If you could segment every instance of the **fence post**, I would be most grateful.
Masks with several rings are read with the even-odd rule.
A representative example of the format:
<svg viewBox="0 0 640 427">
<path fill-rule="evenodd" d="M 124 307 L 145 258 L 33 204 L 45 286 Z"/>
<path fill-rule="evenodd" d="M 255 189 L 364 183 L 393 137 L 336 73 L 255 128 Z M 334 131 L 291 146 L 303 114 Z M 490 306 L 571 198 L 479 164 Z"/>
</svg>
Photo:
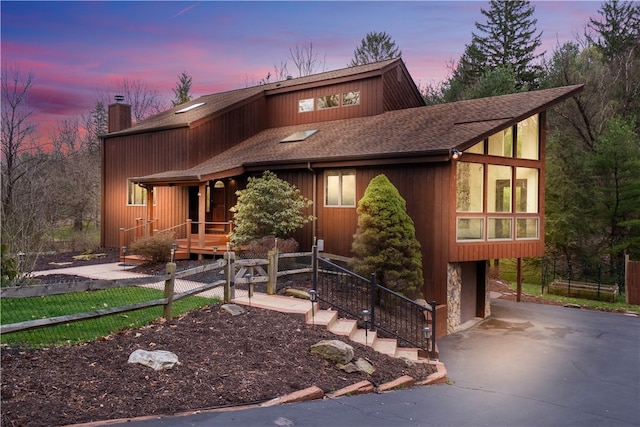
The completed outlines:
<svg viewBox="0 0 640 427">
<path fill-rule="evenodd" d="M 317 291 L 318 273 L 318 249 L 317 245 L 313 245 L 312 250 L 312 280 L 313 290 Z"/>
<path fill-rule="evenodd" d="M 375 273 L 372 273 L 370 283 L 370 313 L 371 317 L 370 330 L 373 331 L 375 330 L 375 314 L 376 292 L 377 288 L 376 283 L 376 277 Z"/>
<path fill-rule="evenodd" d="M 278 260 L 279 261 L 278 255 L 278 251 L 277 247 L 268 252 L 269 266 L 268 272 L 267 293 L 268 295 L 272 295 L 276 294 L 277 286 Z"/>
<path fill-rule="evenodd" d="M 164 296 L 167 300 L 167 304 L 164 304 L 163 311 L 163 317 L 167 320 L 172 320 L 172 306 L 173 300 L 175 279 L 176 263 L 172 262 L 168 262 L 166 266 L 166 270 L 170 277 L 169 279 L 165 281 Z"/>
<path fill-rule="evenodd" d="M 223 297 L 224 303 L 230 303 L 232 299 L 235 299 L 235 252 L 229 251 L 224 253 L 224 260 L 226 261 L 225 268 L 225 276 L 226 282 L 224 288 L 224 295 Z"/>
</svg>

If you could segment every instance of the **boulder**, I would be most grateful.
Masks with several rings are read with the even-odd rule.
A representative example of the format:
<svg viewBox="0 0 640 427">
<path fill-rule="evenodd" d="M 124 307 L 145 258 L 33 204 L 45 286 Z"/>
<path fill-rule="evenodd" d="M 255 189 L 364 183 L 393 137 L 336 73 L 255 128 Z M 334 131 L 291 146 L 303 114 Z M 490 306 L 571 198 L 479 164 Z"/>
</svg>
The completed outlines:
<svg viewBox="0 0 640 427">
<path fill-rule="evenodd" d="M 339 340 L 323 340 L 311 346 L 310 350 L 312 354 L 316 354 L 325 359 L 334 362 L 334 363 L 345 364 L 349 363 L 354 357 L 354 352 L 353 347 Z"/>
<path fill-rule="evenodd" d="M 136 363 L 151 367 L 152 368 L 157 371 L 159 370 L 172 369 L 176 364 L 180 364 L 177 356 L 171 352 L 163 350 L 149 351 L 139 349 L 136 350 L 129 356 L 128 363 Z"/>
<path fill-rule="evenodd" d="M 355 362 L 350 362 L 346 364 L 337 363 L 338 368 L 348 373 L 360 372 L 364 372 L 371 375 L 375 372 L 375 368 L 366 360 L 362 358 L 358 358 Z"/>
</svg>

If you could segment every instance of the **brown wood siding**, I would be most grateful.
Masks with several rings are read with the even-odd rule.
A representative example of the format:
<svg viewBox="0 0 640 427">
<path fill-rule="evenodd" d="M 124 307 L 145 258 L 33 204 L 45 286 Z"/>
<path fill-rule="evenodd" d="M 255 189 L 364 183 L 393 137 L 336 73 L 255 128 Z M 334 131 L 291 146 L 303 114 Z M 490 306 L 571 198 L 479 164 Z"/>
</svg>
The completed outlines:
<svg viewBox="0 0 640 427">
<path fill-rule="evenodd" d="M 265 99 L 261 98 L 194 125 L 189 139 L 189 167 L 195 166 L 224 151 L 265 129 L 266 121 L 264 117 Z"/>
<path fill-rule="evenodd" d="M 187 166 L 187 150 L 183 150 L 189 132 L 186 128 L 156 132 L 152 135 L 146 134 L 132 135 L 106 139 L 103 146 L 103 170 L 102 244 L 106 247 L 119 247 L 118 237 L 120 227 L 127 228 L 134 226 L 136 218 L 146 218 L 147 210 L 145 206 L 127 206 L 127 179 L 163 171 L 183 168 Z M 160 219 L 160 224 L 173 224 L 179 214 L 186 210 L 187 202 L 176 190 L 181 187 L 158 189 L 156 194 L 157 208 L 154 216 Z M 187 218 L 185 213 L 182 217 Z"/>
<path fill-rule="evenodd" d="M 423 256 L 423 273 L 425 281 L 424 293 L 426 298 L 442 302 L 446 301 L 446 275 L 449 213 L 448 190 L 449 174 L 447 164 L 443 165 L 407 165 L 400 167 L 359 168 L 356 173 L 356 182 L 357 200 L 361 199 L 370 181 L 379 174 L 385 174 L 396 187 L 407 203 L 407 212 L 412 217 L 416 230 L 416 236 L 421 243 Z M 325 251 L 346 256 L 352 256 L 351 245 L 357 226 L 357 215 L 356 208 L 338 207 L 324 207 L 324 170 L 318 170 L 318 207 L 318 215 L 317 232 L 318 238 L 324 240 Z"/>
<path fill-rule="evenodd" d="M 423 99 L 416 91 L 412 80 L 409 74 L 405 72 L 403 68 L 396 67 L 391 69 L 383 74 L 383 86 L 384 90 L 383 105 L 384 111 L 396 110 L 424 106 L 425 104 Z"/>
<path fill-rule="evenodd" d="M 266 105 L 267 117 L 267 124 L 269 128 L 317 122 L 368 116 L 382 113 L 382 84 L 380 76 L 347 83 L 331 85 L 298 91 L 270 95 L 267 99 Z M 360 90 L 360 105 L 343 106 L 321 110 L 316 110 L 303 113 L 298 113 L 298 101 L 304 99 L 313 98 L 315 107 L 315 101 L 318 97 L 347 92 Z"/>
</svg>

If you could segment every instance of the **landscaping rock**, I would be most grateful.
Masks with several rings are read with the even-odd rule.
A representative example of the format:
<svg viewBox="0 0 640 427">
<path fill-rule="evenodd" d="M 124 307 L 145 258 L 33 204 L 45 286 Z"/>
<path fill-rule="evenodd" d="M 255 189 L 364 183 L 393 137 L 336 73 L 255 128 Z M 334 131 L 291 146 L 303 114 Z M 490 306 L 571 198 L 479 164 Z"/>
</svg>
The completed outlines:
<svg viewBox="0 0 640 427">
<path fill-rule="evenodd" d="M 353 347 L 339 340 L 323 340 L 313 345 L 312 345 L 310 350 L 312 354 L 316 354 L 325 359 L 335 363 L 346 364 L 352 360 L 354 356 L 354 352 Z"/>
<path fill-rule="evenodd" d="M 177 355 L 171 352 L 163 350 L 149 351 L 138 349 L 129 355 L 128 363 L 136 363 L 151 367 L 156 371 L 168 369 L 172 369 L 176 364 L 180 364 Z"/>
<path fill-rule="evenodd" d="M 232 315 L 233 316 L 237 316 L 245 313 L 245 311 L 241 306 L 234 304 L 225 304 L 221 306 L 222 310 Z"/>
<path fill-rule="evenodd" d="M 285 290 L 285 294 L 287 295 L 294 296 L 292 297 L 303 299 L 310 300 L 310 294 L 306 291 L 301 290 L 293 288 L 289 288 Z"/>
</svg>

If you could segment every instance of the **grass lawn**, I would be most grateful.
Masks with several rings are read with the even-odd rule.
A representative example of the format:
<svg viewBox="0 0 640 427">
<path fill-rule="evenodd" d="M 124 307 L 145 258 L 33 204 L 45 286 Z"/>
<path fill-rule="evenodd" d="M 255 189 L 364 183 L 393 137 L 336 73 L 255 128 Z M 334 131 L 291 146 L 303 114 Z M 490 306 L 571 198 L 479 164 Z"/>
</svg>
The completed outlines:
<svg viewBox="0 0 640 427">
<path fill-rule="evenodd" d="M 640 311 L 640 305 L 625 304 L 625 296 L 618 295 L 615 302 L 606 302 L 580 298 L 576 298 L 550 294 L 542 292 L 541 279 L 541 268 L 538 261 L 523 259 L 522 278 L 522 292 L 527 294 L 536 296 L 555 301 L 559 301 L 568 304 L 574 304 L 586 307 L 610 311 Z M 504 259 L 500 261 L 500 277 L 504 280 L 508 281 L 512 290 L 516 291 L 517 283 L 516 260 L 508 259 Z"/>
<path fill-rule="evenodd" d="M 163 291 L 139 287 L 129 287 L 105 290 L 39 297 L 2 299 L 1 303 L 0 318 L 3 325 L 37 319 L 95 311 L 101 309 L 116 307 L 163 298 Z M 162 316 L 162 305 L 113 315 L 19 332 L 4 334 L 0 337 L 1 344 L 23 344 L 29 347 L 40 347 L 50 345 L 72 344 L 94 340 L 119 330 L 140 327 Z M 191 296 L 174 302 L 172 311 L 174 316 L 220 301 L 213 299 Z"/>
</svg>

